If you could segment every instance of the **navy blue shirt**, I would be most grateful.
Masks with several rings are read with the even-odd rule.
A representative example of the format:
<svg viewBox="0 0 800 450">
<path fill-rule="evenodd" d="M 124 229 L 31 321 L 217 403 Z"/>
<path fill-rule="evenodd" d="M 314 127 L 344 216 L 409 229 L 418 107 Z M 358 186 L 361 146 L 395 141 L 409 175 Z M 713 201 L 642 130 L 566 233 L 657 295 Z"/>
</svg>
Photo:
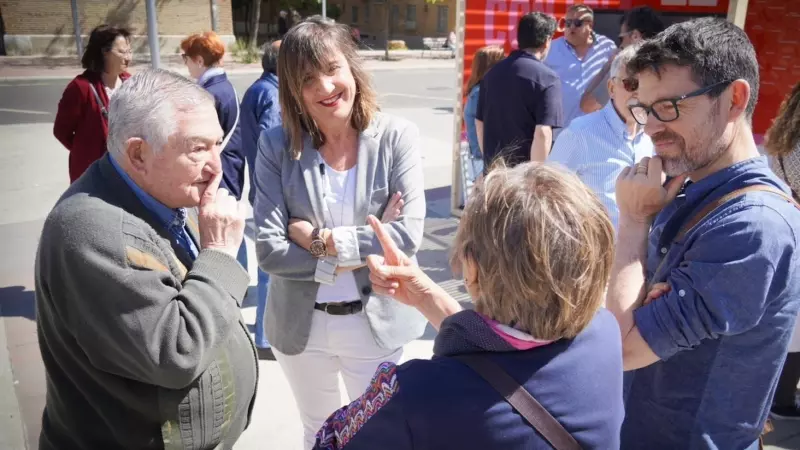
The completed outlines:
<svg viewBox="0 0 800 450">
<path fill-rule="evenodd" d="M 530 150 L 536 125 L 543 125 L 559 128 L 563 125 L 561 82 L 555 72 L 526 51 L 517 50 L 495 65 L 481 80 L 476 119 L 483 121 L 483 154 L 486 168 L 500 154 L 510 167 L 530 160 Z"/>
<path fill-rule="evenodd" d="M 222 151 L 221 157 L 223 176 L 220 187 L 228 190 L 237 200 L 241 198 L 244 186 L 244 177 L 245 159 L 242 148 L 240 125 L 236 125 L 236 119 L 239 112 L 239 102 L 234 88 L 224 72 L 208 77 L 203 77 L 201 85 L 212 94 L 215 100 L 215 107 L 218 115 L 218 119 L 225 136 L 233 133 L 226 146 Z"/>
<path fill-rule="evenodd" d="M 258 140 L 261 133 L 282 124 L 278 90 L 278 78 L 274 73 L 264 72 L 245 93 L 241 103 L 241 114 L 240 118 L 241 134 L 241 146 L 249 168 L 250 181 L 249 200 L 253 205 L 256 190 L 254 186 L 255 161 L 257 153 Z"/>
<path fill-rule="evenodd" d="M 553 448 L 493 387 L 470 368 L 451 356 L 480 353 L 488 356 L 518 382 L 576 439 L 583 449 L 619 450 L 619 432 L 623 418 L 621 342 L 617 322 L 611 313 L 604 309 L 599 311 L 588 326 L 573 339 L 564 339 L 528 350 L 504 349 L 492 342 L 497 338 L 486 331 L 474 311 L 462 311 L 445 319 L 435 340 L 433 360 L 413 360 L 399 366 L 387 362 L 380 366 L 365 394 L 349 405 L 333 413 L 318 432 L 315 450 L 544 450 Z"/>
<path fill-rule="evenodd" d="M 642 336 L 661 361 L 633 372 L 627 394 L 626 417 L 622 433 L 622 448 L 627 449 L 755 449 L 766 419 L 800 306 L 800 254 L 797 250 L 800 233 L 800 211 L 780 196 L 765 192 L 750 192 L 713 212 L 677 242 L 671 243 L 683 223 L 707 204 L 739 188 L 759 184 L 777 187 L 788 193 L 788 188 L 770 171 L 765 158 L 754 158 L 734 165 L 687 186 L 684 192 L 657 216 L 650 235 L 647 262 L 647 275 L 650 280 L 663 257 L 671 292 L 634 311 L 635 322 Z"/>
</svg>

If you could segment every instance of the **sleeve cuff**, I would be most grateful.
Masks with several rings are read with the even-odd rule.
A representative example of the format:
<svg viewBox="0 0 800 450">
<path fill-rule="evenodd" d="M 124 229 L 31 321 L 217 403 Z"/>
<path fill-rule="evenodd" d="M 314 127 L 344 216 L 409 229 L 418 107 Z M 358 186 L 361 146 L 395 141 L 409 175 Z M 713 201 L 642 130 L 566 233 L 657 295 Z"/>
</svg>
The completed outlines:
<svg viewBox="0 0 800 450">
<path fill-rule="evenodd" d="M 337 253 L 337 259 L 338 265 L 345 267 L 354 266 L 362 264 L 358 243 L 357 228 L 353 226 L 346 226 L 344 227 L 336 227 L 331 230 L 332 236 Z"/>
<path fill-rule="evenodd" d="M 318 259 L 314 276 L 314 281 L 322 284 L 331 285 L 335 284 L 336 277 L 335 273 L 337 266 L 336 259 L 333 257 L 325 257 Z"/>
</svg>

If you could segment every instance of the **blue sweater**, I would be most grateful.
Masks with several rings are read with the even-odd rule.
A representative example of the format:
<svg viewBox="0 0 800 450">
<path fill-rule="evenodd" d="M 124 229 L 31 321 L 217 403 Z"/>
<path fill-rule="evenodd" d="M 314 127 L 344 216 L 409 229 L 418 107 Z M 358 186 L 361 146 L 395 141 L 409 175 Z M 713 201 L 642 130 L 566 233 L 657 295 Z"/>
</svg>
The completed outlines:
<svg viewBox="0 0 800 450">
<path fill-rule="evenodd" d="M 374 450 L 482 450 L 489 449 L 522 450 L 551 449 L 550 445 L 483 379 L 471 369 L 449 356 L 470 353 L 485 353 L 526 388 L 574 437 L 584 449 L 619 449 L 619 435 L 623 419 L 622 374 L 622 356 L 618 324 L 610 312 L 601 309 L 586 329 L 573 340 L 562 340 L 528 350 L 517 350 L 501 337 L 474 311 L 462 311 L 445 320 L 436 338 L 433 360 L 413 360 L 400 366 L 389 363 L 382 364 L 364 395 L 351 404 L 333 413 L 318 433 L 315 449 Z"/>
<path fill-rule="evenodd" d="M 244 174 L 245 160 L 242 148 L 240 125 L 234 129 L 239 103 L 235 91 L 226 74 L 214 75 L 203 81 L 202 86 L 214 96 L 217 115 L 225 136 L 233 130 L 233 134 L 223 151 L 221 156 L 223 172 L 223 179 L 219 186 L 225 188 L 239 200 L 242 195 L 244 184 Z"/>
</svg>

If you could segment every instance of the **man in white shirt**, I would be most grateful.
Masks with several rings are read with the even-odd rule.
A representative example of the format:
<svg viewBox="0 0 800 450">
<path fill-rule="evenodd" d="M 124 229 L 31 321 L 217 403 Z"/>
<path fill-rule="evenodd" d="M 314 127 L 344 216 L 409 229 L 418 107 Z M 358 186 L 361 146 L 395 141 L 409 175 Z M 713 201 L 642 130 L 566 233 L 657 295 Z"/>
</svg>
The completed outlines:
<svg viewBox="0 0 800 450">
<path fill-rule="evenodd" d="M 637 79 L 628 77 L 626 67 L 640 45 L 630 45 L 622 50 L 612 63 L 611 72 L 612 76 L 608 82 L 610 101 L 600 110 L 574 120 L 561 134 L 556 142 L 548 160 L 562 164 L 574 172 L 596 193 L 607 208 L 613 224 L 617 228 L 618 212 L 615 194 L 615 182 L 622 169 L 632 165 L 644 157 L 653 155 L 653 145 L 650 138 L 636 122 L 628 109 L 627 104 L 636 95 Z"/>
</svg>

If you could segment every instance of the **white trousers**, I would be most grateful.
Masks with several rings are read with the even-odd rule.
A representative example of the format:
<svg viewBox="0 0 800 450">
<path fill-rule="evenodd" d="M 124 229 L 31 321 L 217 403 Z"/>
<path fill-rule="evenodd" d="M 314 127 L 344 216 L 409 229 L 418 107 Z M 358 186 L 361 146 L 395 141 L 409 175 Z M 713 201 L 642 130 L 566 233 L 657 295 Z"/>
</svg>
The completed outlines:
<svg viewBox="0 0 800 450">
<path fill-rule="evenodd" d="M 312 449 L 316 434 L 326 419 L 335 411 L 343 406 L 339 380 L 341 374 L 350 401 L 357 399 L 365 392 L 378 366 L 387 361 L 397 363 L 402 355 L 402 348 L 388 350 L 380 347 L 376 344 L 367 319 L 363 311 L 357 314 L 341 316 L 330 315 L 322 311 L 314 310 L 309 340 L 305 349 L 301 354 L 290 356 L 281 353 L 273 348 L 273 352 L 286 377 L 294 395 L 304 429 L 304 449 Z"/>
</svg>

